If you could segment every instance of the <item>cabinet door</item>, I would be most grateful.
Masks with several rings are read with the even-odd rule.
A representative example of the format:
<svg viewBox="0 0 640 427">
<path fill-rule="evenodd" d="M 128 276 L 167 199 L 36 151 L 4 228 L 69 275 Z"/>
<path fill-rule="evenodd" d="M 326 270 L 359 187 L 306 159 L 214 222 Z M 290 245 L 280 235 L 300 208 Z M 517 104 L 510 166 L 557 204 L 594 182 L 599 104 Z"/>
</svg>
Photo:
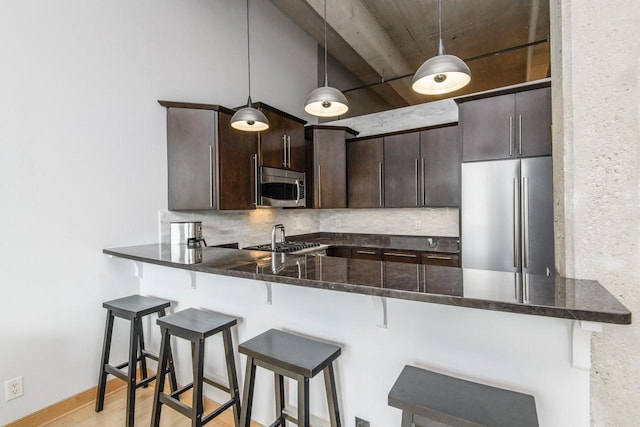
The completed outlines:
<svg viewBox="0 0 640 427">
<path fill-rule="evenodd" d="M 461 152 L 457 126 L 445 127 L 422 131 L 420 137 L 423 177 L 423 205 L 431 207 L 460 207 L 460 172 Z"/>
<path fill-rule="evenodd" d="M 347 199 L 349 208 L 363 208 L 384 207 L 383 190 L 383 138 L 372 138 L 374 139 L 361 140 L 347 143 L 347 183 L 348 195 Z"/>
<path fill-rule="evenodd" d="M 285 128 L 285 132 L 287 140 L 287 159 L 288 163 L 287 168 L 301 172 L 306 172 L 306 165 L 305 144 L 304 125 L 301 123 L 284 117 Z"/>
<path fill-rule="evenodd" d="M 276 168 L 283 168 L 286 166 L 285 162 L 286 146 L 285 123 L 285 118 L 267 109 L 262 110 L 269 121 L 269 127 L 266 131 L 260 132 L 259 136 L 260 152 L 260 165 Z"/>
<path fill-rule="evenodd" d="M 218 183 L 219 209 L 238 210 L 255 208 L 256 194 L 256 165 L 253 157 L 257 154 L 257 137 L 254 133 L 238 131 L 232 128 L 230 124 L 231 116 L 225 113 L 219 113 L 218 118 L 218 172 L 217 179 Z"/>
<path fill-rule="evenodd" d="M 336 257 L 346 258 L 350 258 L 351 256 L 351 248 L 348 246 L 330 246 L 326 251 L 327 256 Z"/>
<path fill-rule="evenodd" d="M 335 130 L 315 129 L 313 133 L 313 147 L 314 187 L 313 191 L 314 195 L 314 207 L 319 208 L 346 208 L 346 189 L 346 144 L 343 130 Z"/>
<path fill-rule="evenodd" d="M 419 206 L 420 202 L 419 187 L 418 183 L 420 158 L 420 135 L 418 132 L 402 134 L 384 137 L 384 203 L 385 207 L 414 207 Z"/>
<path fill-rule="evenodd" d="M 214 160 L 216 139 L 216 116 L 217 112 L 210 110 L 179 108 L 167 108 L 168 191 L 168 210 L 205 209 L 214 209 L 217 205 L 216 195 L 214 189 L 215 164 Z"/>
<path fill-rule="evenodd" d="M 510 94 L 465 102 L 459 106 L 459 122 L 462 128 L 463 161 L 489 160 L 509 158 L 514 155 L 514 124 L 515 96 Z"/>
<path fill-rule="evenodd" d="M 517 121 L 516 129 L 518 134 L 516 139 L 518 143 L 517 154 L 523 157 L 531 157 L 536 156 L 551 155 L 551 87 L 516 93 L 515 98 L 515 103 L 516 111 L 515 118 Z"/>
</svg>

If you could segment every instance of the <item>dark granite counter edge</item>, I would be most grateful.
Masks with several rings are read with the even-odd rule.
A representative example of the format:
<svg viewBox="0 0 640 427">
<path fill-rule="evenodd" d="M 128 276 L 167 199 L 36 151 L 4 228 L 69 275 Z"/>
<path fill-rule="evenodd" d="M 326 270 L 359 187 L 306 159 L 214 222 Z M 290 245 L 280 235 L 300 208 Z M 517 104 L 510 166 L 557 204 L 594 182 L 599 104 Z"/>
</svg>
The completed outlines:
<svg viewBox="0 0 640 427">
<path fill-rule="evenodd" d="M 421 293 L 411 293 L 390 289 L 352 285 L 341 283 L 287 277 L 245 272 L 228 268 L 210 267 L 199 264 L 182 264 L 147 258 L 123 253 L 108 249 L 103 249 L 104 254 L 126 259 L 180 269 L 212 274 L 283 284 L 375 296 L 462 307 L 504 312 L 596 322 L 625 325 L 631 323 L 631 313 L 606 313 L 583 310 L 513 303 L 463 297 L 454 297 L 445 295 Z"/>
</svg>

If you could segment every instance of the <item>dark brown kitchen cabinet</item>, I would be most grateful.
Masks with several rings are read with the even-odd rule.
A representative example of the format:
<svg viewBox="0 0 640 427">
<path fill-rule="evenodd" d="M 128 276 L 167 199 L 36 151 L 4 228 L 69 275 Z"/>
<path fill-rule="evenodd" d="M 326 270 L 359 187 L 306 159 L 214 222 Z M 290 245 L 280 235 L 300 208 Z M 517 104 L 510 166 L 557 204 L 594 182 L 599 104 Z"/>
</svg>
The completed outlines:
<svg viewBox="0 0 640 427">
<path fill-rule="evenodd" d="M 253 209 L 256 195 L 257 139 L 255 134 L 237 131 L 230 127 L 230 120 L 234 111 L 215 105 L 197 104 L 162 101 L 158 102 L 167 109 L 168 205 L 169 210 L 193 210 L 208 209 L 231 210 Z"/>
<path fill-rule="evenodd" d="M 551 87 L 543 87 L 535 89 L 484 98 L 459 101 L 459 121 L 461 128 L 463 151 L 463 161 L 475 161 L 551 155 Z"/>
<path fill-rule="evenodd" d="M 422 205 L 430 207 L 460 207 L 460 191 L 461 185 L 460 180 L 461 146 L 458 133 L 458 126 L 447 126 L 427 130 L 420 132 L 421 177 L 420 182 L 422 186 Z"/>
<path fill-rule="evenodd" d="M 388 136 L 384 136 L 384 206 L 388 208 L 411 207 L 418 207 L 421 203 L 419 191 L 420 145 L 420 132 L 412 132 Z"/>
<path fill-rule="evenodd" d="M 346 133 L 357 134 L 353 130 L 343 127 L 334 127 L 319 125 L 314 125 L 306 127 L 307 145 L 307 181 L 306 185 L 307 191 L 307 207 L 320 208 L 347 208 L 346 156 Z"/>
<path fill-rule="evenodd" d="M 330 246 L 326 251 L 327 256 L 335 257 L 350 258 L 351 248 L 352 247 L 346 246 Z"/>
<path fill-rule="evenodd" d="M 440 253 L 434 252 L 432 253 L 422 253 L 422 259 L 421 263 L 428 265 L 444 266 L 453 267 L 460 267 L 459 256 L 458 254 Z"/>
<path fill-rule="evenodd" d="M 267 130 L 259 133 L 260 165 L 276 168 L 287 169 L 304 172 L 306 166 L 305 153 L 305 132 L 304 127 L 305 121 L 289 114 L 281 111 L 263 103 L 254 103 L 254 106 L 262 111 L 269 121 L 270 126 Z"/>
<path fill-rule="evenodd" d="M 347 199 L 349 208 L 363 208 L 384 207 L 383 180 L 384 182 L 383 171 L 383 137 L 364 139 L 355 141 L 347 142 L 347 186 L 348 194 Z"/>
</svg>

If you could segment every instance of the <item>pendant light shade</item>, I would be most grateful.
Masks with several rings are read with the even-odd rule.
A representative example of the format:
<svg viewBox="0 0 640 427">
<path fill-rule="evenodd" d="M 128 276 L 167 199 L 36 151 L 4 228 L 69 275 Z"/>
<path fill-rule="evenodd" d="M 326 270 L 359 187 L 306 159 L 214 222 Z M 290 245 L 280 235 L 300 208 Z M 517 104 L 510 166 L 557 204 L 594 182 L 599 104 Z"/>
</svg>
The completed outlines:
<svg viewBox="0 0 640 427">
<path fill-rule="evenodd" d="M 306 100 L 304 109 L 309 114 L 320 117 L 333 117 L 345 114 L 349 110 L 349 105 L 345 96 L 339 90 L 328 85 L 327 42 L 326 0 L 324 0 L 324 7 L 324 69 L 325 67 L 324 85 L 312 91 Z"/>
<path fill-rule="evenodd" d="M 467 85 L 471 79 L 471 73 L 469 67 L 459 58 L 453 55 L 447 55 L 445 52 L 441 34 L 441 0 L 439 1 L 439 42 L 436 56 L 429 59 L 421 65 L 413 77 L 412 88 L 415 92 L 430 95 L 436 95 L 451 92 L 459 89 Z"/>
<path fill-rule="evenodd" d="M 320 117 L 330 117 L 342 115 L 348 111 L 348 102 L 345 96 L 337 89 L 326 85 L 312 90 L 305 103 L 305 111 L 312 115 Z"/>
<path fill-rule="evenodd" d="M 242 131 L 254 131 L 256 132 L 265 130 L 269 128 L 269 122 L 265 115 L 257 109 L 252 107 L 251 99 L 249 96 L 247 106 L 236 111 L 231 120 L 231 126 L 236 129 Z"/>
<path fill-rule="evenodd" d="M 248 74 L 248 83 L 249 95 L 248 97 L 247 106 L 236 111 L 234 115 L 231 118 L 231 126 L 237 130 L 254 132 L 263 131 L 269 128 L 269 122 L 265 115 L 257 109 L 252 107 L 251 95 L 251 78 L 250 63 L 249 12 L 249 0 L 247 0 L 247 52 Z"/>
</svg>

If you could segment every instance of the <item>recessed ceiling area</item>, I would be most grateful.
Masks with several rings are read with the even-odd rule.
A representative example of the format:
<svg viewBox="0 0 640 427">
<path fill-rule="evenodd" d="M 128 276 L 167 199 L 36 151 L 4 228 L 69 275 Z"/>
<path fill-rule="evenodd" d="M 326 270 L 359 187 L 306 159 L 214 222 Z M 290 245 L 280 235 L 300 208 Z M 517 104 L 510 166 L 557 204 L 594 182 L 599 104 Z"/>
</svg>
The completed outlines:
<svg viewBox="0 0 640 427">
<path fill-rule="evenodd" d="M 423 62 L 435 55 L 438 41 L 438 0 L 327 0 L 327 37 L 328 53 L 340 65 L 329 68 L 329 83 L 344 92 L 350 103 L 359 107 L 349 111 L 346 117 L 422 103 L 550 77 L 549 4 L 547 0 L 442 0 L 442 37 L 446 53 L 458 56 L 466 62 L 472 73 L 471 83 L 458 91 L 438 96 L 419 95 L 411 90 L 412 76 Z M 323 19 L 324 0 L 269 0 L 322 46 L 324 42 Z M 346 79 L 337 69 L 351 76 Z M 379 102 L 362 102 L 374 98 Z"/>
</svg>

